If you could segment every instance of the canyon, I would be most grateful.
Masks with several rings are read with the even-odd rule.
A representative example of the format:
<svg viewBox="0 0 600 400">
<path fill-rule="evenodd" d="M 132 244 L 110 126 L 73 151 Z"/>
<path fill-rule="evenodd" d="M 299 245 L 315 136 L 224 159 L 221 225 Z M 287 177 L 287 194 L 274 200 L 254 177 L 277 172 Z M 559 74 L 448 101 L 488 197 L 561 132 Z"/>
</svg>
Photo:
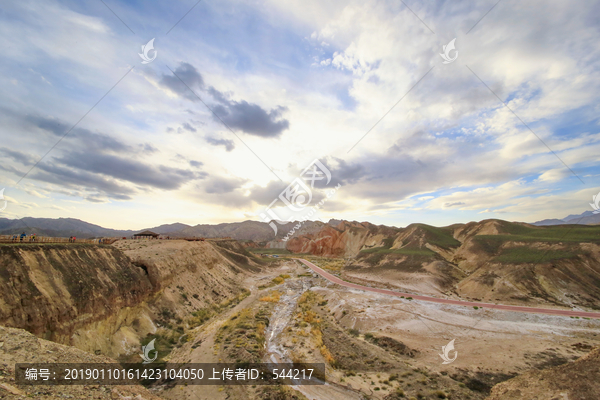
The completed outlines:
<svg viewBox="0 0 600 400">
<path fill-rule="evenodd" d="M 342 220 L 303 226 L 288 243 L 208 239 L 204 241 L 168 240 L 119 240 L 110 245 L 90 244 L 7 244 L 0 247 L 0 356 L 0 398 L 20 399 L 24 396 L 50 400 L 62 398 L 151 399 L 213 398 L 276 399 L 322 399 L 371 398 L 375 399 L 434 398 L 470 399 L 523 398 L 523 384 L 549 396 L 567 395 L 582 399 L 597 388 L 586 377 L 584 386 L 571 383 L 584 370 L 597 373 L 600 320 L 471 306 L 487 302 L 586 311 L 598 310 L 598 226 L 579 226 L 570 230 L 571 238 L 564 235 L 566 226 L 540 227 L 494 220 L 437 228 L 419 223 L 401 229 Z M 97 385 L 68 388 L 43 388 L 16 384 L 13 377 L 16 362 L 140 362 L 140 348 L 154 339 L 160 363 L 249 362 L 283 359 L 325 363 L 328 387 L 203 386 L 167 384 L 128 387 Z M 460 356 L 452 365 L 441 365 L 440 348 L 454 339 Z M 339 285 L 316 274 L 296 258 L 305 258 L 336 278 L 354 285 Z M 442 299 L 468 301 L 469 306 L 421 301 L 421 294 Z M 374 288 L 403 292 L 392 297 Z"/>
</svg>

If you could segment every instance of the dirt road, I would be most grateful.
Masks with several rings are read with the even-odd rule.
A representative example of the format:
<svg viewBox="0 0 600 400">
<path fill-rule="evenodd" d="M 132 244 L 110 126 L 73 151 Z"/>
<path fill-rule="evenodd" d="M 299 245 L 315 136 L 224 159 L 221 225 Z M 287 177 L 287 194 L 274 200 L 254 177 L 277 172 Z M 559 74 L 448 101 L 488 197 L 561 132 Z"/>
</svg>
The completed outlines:
<svg viewBox="0 0 600 400">
<path fill-rule="evenodd" d="M 331 282 L 350 288 L 399 297 L 411 297 L 416 300 L 445 304 L 449 304 L 461 306 L 472 307 L 476 306 L 486 308 L 527 313 L 538 313 L 554 315 L 592 318 L 596 318 L 600 319 L 600 312 L 589 312 L 559 309 L 541 308 L 517 306 L 495 304 L 447 299 L 442 299 L 428 296 L 418 295 L 383 289 L 369 287 L 347 282 L 325 271 L 307 260 L 301 259 L 296 259 L 309 267 L 315 272 Z"/>
</svg>

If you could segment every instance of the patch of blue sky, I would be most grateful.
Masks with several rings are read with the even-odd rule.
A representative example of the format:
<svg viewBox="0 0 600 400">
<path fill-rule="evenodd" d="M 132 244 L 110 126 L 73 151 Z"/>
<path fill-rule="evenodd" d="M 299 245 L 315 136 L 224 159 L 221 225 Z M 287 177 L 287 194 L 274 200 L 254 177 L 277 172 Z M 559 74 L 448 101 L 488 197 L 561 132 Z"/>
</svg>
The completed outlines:
<svg viewBox="0 0 600 400">
<path fill-rule="evenodd" d="M 349 92 L 351 84 L 342 85 L 342 86 L 335 90 L 336 96 L 340 101 L 343 109 L 350 111 L 355 111 L 357 105 L 357 101 L 353 98 Z"/>
<path fill-rule="evenodd" d="M 187 43 L 190 51 L 194 51 L 194 43 L 200 41 L 216 50 L 212 55 L 223 65 L 231 65 L 237 72 L 252 72 L 265 69 L 281 70 L 282 64 L 295 73 L 303 69 L 307 70 L 313 61 L 311 57 L 311 48 L 306 44 L 302 35 L 294 31 L 292 27 L 281 24 L 276 25 L 263 14 L 260 9 L 252 8 L 248 5 L 238 4 L 234 7 L 210 6 L 200 3 L 197 8 L 185 18 L 169 36 L 174 35 L 168 39 L 180 42 L 177 46 L 187 48 L 180 43 Z"/>
<path fill-rule="evenodd" d="M 566 139 L 567 138 L 571 138 L 578 137 L 585 134 L 595 134 L 600 132 L 600 117 L 598 117 L 596 110 L 596 104 L 592 105 L 588 105 L 574 109 L 568 111 L 557 115 L 552 118 L 548 118 L 544 121 L 550 126 L 554 136 Z"/>
<path fill-rule="evenodd" d="M 493 132 L 487 131 L 481 133 L 481 120 L 488 110 L 482 110 L 478 113 L 466 116 L 456 121 L 440 120 L 429 120 L 427 131 L 437 138 L 448 138 L 453 140 L 462 142 L 466 146 L 478 146 L 478 151 L 483 151 L 499 147 L 499 145 L 489 138 L 488 135 L 497 135 Z"/>
<path fill-rule="evenodd" d="M 533 89 L 528 82 L 524 82 L 516 89 L 512 91 L 505 98 L 501 99 L 507 104 L 516 99 L 522 102 L 528 103 L 543 94 L 542 89 L 538 88 Z M 512 110 L 516 111 L 513 105 Z"/>
</svg>

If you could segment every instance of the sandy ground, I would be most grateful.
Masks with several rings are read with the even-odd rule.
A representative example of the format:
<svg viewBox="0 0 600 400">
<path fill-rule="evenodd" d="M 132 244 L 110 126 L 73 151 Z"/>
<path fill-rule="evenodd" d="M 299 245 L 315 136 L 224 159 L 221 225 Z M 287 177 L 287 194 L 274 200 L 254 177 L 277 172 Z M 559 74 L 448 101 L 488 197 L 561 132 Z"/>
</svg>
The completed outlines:
<svg viewBox="0 0 600 400">
<path fill-rule="evenodd" d="M 300 273 L 304 272 L 295 265 L 287 264 L 277 268 L 267 269 L 262 273 L 250 276 L 244 281 L 244 287 L 250 290 L 251 294 L 234 307 L 223 313 L 196 329 L 191 345 L 187 345 L 171 353 L 170 361 L 175 362 L 207 363 L 228 362 L 231 360 L 223 360 L 219 358 L 218 351 L 215 347 L 215 336 L 221 326 L 236 313 L 257 301 L 259 297 L 273 288 L 259 290 L 258 288 L 261 284 L 268 283 L 271 279 L 280 274 L 296 271 Z M 203 400 L 224 399 L 231 398 L 229 393 L 220 386 L 195 386 L 177 386 L 171 389 L 157 392 L 158 395 L 167 399 L 184 399 Z M 243 391 L 241 387 L 230 387 L 232 391 L 239 392 Z M 190 347 L 199 341 L 200 345 L 194 349 Z M 232 397 L 241 399 L 246 397 Z"/>
<path fill-rule="evenodd" d="M 452 376 L 468 374 L 472 376 L 486 376 L 494 382 L 495 376 L 520 374 L 533 368 L 543 368 L 573 360 L 587 353 L 592 347 L 600 345 L 600 320 L 576 319 L 568 317 L 473 308 L 403 299 L 396 297 L 341 287 L 318 276 L 309 278 L 313 290 L 328 300 L 328 310 L 336 323 L 345 330 L 356 329 L 362 334 L 371 332 L 398 340 L 416 351 L 416 356 L 410 360 L 410 367 L 422 369 L 435 375 Z M 172 354 L 172 362 L 220 362 L 214 345 L 214 336 L 221 325 L 235 313 L 255 303 L 263 292 L 257 289 L 259 285 L 282 273 L 308 273 L 309 269 L 291 260 L 282 266 L 247 278 L 245 285 L 253 293 L 237 305 L 196 330 L 193 343 L 202 342 L 195 350 L 186 345 Z M 229 399 L 245 398 L 244 389 L 239 387 L 226 389 L 216 386 L 181 386 L 155 393 L 169 399 Z M 332 380 L 335 384 L 332 390 L 326 390 L 322 387 L 302 388 L 301 392 L 311 399 L 333 400 L 351 398 L 348 391 L 341 389 L 341 374 L 333 373 Z M 351 377 L 342 386 L 350 385 L 355 389 L 360 389 L 376 398 L 383 398 L 386 392 L 375 393 L 360 380 Z M 448 344 L 451 340 L 455 340 L 456 360 L 449 364 L 442 364 L 442 347 Z"/>
<path fill-rule="evenodd" d="M 415 361 L 417 366 L 422 366 L 434 371 L 450 373 L 458 369 L 466 369 L 510 373 L 520 373 L 542 364 L 551 364 L 562 359 L 572 360 L 588 352 L 590 348 L 600 345 L 600 321 L 539 314 L 531 314 L 481 309 L 475 310 L 460 306 L 444 305 L 412 300 L 397 299 L 389 296 L 349 289 L 334 285 L 321 278 L 323 287 L 314 289 L 323 294 L 342 325 L 364 332 L 380 333 L 398 340 L 419 351 Z M 444 365 L 440 355 L 443 346 L 453 339 L 457 357 L 453 363 Z"/>
</svg>

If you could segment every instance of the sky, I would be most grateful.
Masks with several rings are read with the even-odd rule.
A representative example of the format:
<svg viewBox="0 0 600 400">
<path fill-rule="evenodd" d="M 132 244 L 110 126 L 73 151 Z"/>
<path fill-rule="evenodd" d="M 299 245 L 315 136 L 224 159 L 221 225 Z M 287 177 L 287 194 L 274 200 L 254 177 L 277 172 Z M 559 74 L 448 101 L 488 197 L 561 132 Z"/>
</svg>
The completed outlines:
<svg viewBox="0 0 600 400">
<path fill-rule="evenodd" d="M 600 44 L 600 1 L 524 1 L 319 1 L 315 0 L 165 1 L 23 1 L 6 3 L 0 11 L 0 31 L 5 39 L 0 67 L 0 186 L 7 204 L 0 217 L 70 217 L 116 229 L 140 229 L 178 221 L 191 225 L 266 219 L 347 219 L 401 227 L 416 222 L 440 226 L 492 218 L 529 222 L 591 211 L 592 197 L 600 191 Z"/>
</svg>

